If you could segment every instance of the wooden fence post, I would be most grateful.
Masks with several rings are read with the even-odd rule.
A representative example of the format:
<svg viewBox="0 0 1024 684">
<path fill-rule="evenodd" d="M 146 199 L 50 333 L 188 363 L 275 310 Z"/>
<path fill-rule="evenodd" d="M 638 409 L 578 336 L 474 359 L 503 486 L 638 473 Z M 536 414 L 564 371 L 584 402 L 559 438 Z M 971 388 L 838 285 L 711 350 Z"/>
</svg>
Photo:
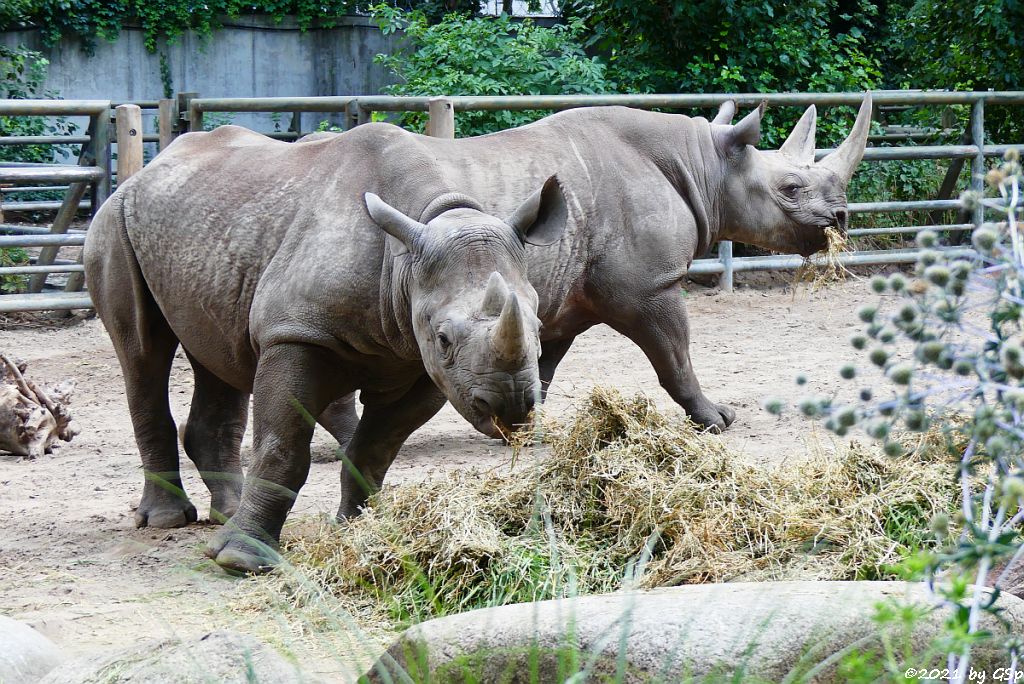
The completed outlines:
<svg viewBox="0 0 1024 684">
<path fill-rule="evenodd" d="M 172 141 L 176 137 L 175 124 L 175 120 L 177 117 L 176 100 L 172 99 L 161 99 L 159 102 L 158 115 L 159 151 L 164 150 Z"/>
<path fill-rule="evenodd" d="M 429 118 L 427 126 L 427 135 L 434 137 L 454 139 L 455 135 L 455 128 L 454 107 L 451 99 L 447 97 L 433 97 L 428 100 L 428 108 Z"/>
<path fill-rule="evenodd" d="M 119 186 L 143 168 L 143 151 L 142 116 L 140 106 L 127 104 L 116 107 L 115 112 L 117 149 L 118 153 L 117 166 L 117 176 Z"/>
</svg>

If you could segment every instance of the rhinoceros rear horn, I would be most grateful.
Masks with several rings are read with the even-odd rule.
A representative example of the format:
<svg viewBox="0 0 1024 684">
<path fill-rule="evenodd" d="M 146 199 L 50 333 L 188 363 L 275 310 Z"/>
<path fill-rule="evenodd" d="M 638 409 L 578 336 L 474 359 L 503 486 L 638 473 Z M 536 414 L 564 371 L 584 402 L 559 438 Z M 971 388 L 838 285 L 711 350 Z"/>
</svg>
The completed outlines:
<svg viewBox="0 0 1024 684">
<path fill-rule="evenodd" d="M 819 165 L 834 172 L 845 184 L 849 183 L 863 156 L 869 132 L 872 113 L 872 100 L 871 93 L 866 93 L 856 120 L 850 134 L 837 150 L 820 161 Z"/>
<path fill-rule="evenodd" d="M 526 351 L 525 340 L 525 332 L 517 295 L 513 292 L 508 295 L 492 335 L 492 345 L 497 357 L 507 361 L 517 361 L 522 358 Z"/>
<path fill-rule="evenodd" d="M 814 163 L 816 124 L 816 107 L 812 104 L 807 109 L 792 131 L 787 139 L 778 151 L 795 163 L 808 166 Z"/>
<path fill-rule="evenodd" d="M 485 292 L 484 298 L 482 304 L 482 312 L 486 315 L 495 316 L 501 313 L 509 296 L 510 291 L 504 279 L 497 271 L 491 273 Z"/>
<path fill-rule="evenodd" d="M 425 227 L 424 225 L 412 219 L 388 204 L 375 194 L 367 192 L 364 197 L 368 213 L 375 223 L 398 242 L 391 244 L 393 254 L 398 255 L 414 249 Z"/>
<path fill-rule="evenodd" d="M 551 176 L 545 181 L 544 185 L 518 207 L 506 223 L 515 229 L 525 243 L 540 246 L 550 245 L 560 240 L 568 218 L 568 207 L 563 192 L 556 176 Z"/>
</svg>

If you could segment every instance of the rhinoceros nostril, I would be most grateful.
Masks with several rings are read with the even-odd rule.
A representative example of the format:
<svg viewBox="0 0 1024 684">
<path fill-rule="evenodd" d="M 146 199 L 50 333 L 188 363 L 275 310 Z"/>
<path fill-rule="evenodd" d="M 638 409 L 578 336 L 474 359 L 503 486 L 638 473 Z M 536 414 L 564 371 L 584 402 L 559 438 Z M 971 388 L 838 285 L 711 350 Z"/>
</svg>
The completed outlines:
<svg viewBox="0 0 1024 684">
<path fill-rule="evenodd" d="M 841 233 L 846 234 L 848 226 L 848 210 L 844 209 L 837 209 L 834 213 L 834 217 L 836 222 L 836 226 Z"/>
<path fill-rule="evenodd" d="M 474 396 L 472 403 L 473 409 L 479 414 L 484 417 L 489 418 L 494 416 L 494 412 L 488 402 L 484 399 L 478 396 Z"/>
</svg>

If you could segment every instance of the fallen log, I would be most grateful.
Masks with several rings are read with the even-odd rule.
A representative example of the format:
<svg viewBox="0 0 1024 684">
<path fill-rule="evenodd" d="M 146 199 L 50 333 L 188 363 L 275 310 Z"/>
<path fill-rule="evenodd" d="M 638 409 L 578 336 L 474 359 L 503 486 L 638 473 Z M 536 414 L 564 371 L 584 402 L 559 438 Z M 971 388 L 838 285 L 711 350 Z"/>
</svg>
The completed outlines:
<svg viewBox="0 0 1024 684">
<path fill-rule="evenodd" d="M 58 441 L 70 441 L 79 432 L 67 408 L 75 384 L 71 379 L 44 389 L 24 378 L 26 363 L 13 361 L 7 356 L 0 353 L 0 450 L 30 458 L 34 458 L 51 452 Z"/>
</svg>

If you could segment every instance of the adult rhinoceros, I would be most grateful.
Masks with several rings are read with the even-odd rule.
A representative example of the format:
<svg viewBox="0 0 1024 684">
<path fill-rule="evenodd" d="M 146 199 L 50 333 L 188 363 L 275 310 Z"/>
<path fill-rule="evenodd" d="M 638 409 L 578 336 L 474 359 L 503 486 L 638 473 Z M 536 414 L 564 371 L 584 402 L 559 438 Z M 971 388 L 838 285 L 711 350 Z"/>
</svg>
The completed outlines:
<svg viewBox="0 0 1024 684">
<path fill-rule="evenodd" d="M 233 126 L 181 137 L 140 173 L 123 184 L 100 209 L 87 235 L 84 262 L 92 298 L 117 350 L 146 481 L 136 517 L 137 526 L 176 527 L 195 520 L 198 514 L 181 489 L 176 434 L 167 396 L 170 365 L 180 343 L 195 372 L 195 389 L 183 441 L 212 495 L 212 516 L 230 516 L 229 524 L 210 542 L 207 553 L 226 568 L 251 571 L 265 566 L 296 495 L 308 475 L 313 422 L 333 400 L 358 389 L 366 407 L 348 452 L 356 463 L 390 463 L 406 438 L 448 400 L 481 431 L 492 432 L 494 418 L 509 425 L 524 421 L 539 392 L 537 294 L 527 279 L 525 241 L 547 244 L 559 240 L 567 211 L 556 180 L 542 178 L 518 206 L 510 202 L 507 223 L 482 212 L 476 201 L 451 191 L 424 142 L 383 124 L 352 132 L 341 145 L 290 145 Z M 254 461 L 243 486 L 239 453 L 251 393 L 253 399 Z M 356 473 L 343 475 L 342 507 L 363 495 Z M 374 480 L 384 476 L 371 466 L 366 475 Z"/>
<path fill-rule="evenodd" d="M 604 323 L 636 342 L 653 364 L 662 386 L 697 424 L 722 430 L 734 420 L 734 410 L 709 400 L 701 390 L 688 353 L 690 330 L 681 289 L 690 263 L 718 240 L 731 239 L 786 253 L 812 254 L 826 245 L 824 229 L 831 225 L 845 231 L 848 217 L 845 190 L 862 157 L 870 125 L 871 94 L 864 99 L 851 133 L 837 150 L 815 164 L 816 107 L 809 107 L 778 152 L 758 151 L 762 110 L 757 108 L 736 125 L 729 125 L 736 105 L 727 102 L 714 120 L 612 107 L 576 109 L 556 114 L 526 126 L 475 138 L 439 140 L 406 134 L 428 150 L 459 190 L 487 199 L 486 209 L 499 214 L 510 209 L 510 202 L 538 180 L 556 172 L 568 199 L 569 219 L 561 240 L 548 246 L 528 247 L 529 279 L 538 292 L 542 347 L 539 376 L 545 389 L 576 336 L 598 323 Z M 342 444 L 347 443 L 357 422 L 352 395 L 333 403 L 320 420 Z M 315 134 L 303 145 L 343 145 L 344 136 Z M 359 502 L 343 503 L 342 516 L 354 510 Z M 375 474 L 386 470 L 388 464 L 372 464 Z"/>
</svg>

